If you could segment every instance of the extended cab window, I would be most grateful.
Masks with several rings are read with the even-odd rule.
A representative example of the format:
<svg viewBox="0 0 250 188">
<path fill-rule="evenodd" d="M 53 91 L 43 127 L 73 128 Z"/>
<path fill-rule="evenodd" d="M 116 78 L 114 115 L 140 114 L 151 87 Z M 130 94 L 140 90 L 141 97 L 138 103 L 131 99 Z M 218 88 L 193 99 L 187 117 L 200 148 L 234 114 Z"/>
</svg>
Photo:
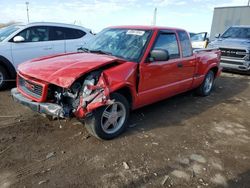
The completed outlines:
<svg viewBox="0 0 250 188">
<path fill-rule="evenodd" d="M 38 26 L 34 27 L 28 28 L 22 31 L 18 34 L 18 36 L 22 36 L 25 39 L 24 42 L 33 42 L 48 41 L 49 39 L 49 31 L 48 27 L 44 26 Z"/>
<path fill-rule="evenodd" d="M 182 52 L 182 56 L 184 57 L 188 57 L 192 56 L 193 52 L 192 51 L 192 47 L 190 41 L 190 40 L 187 33 L 184 31 L 178 31 L 178 36 L 181 44 Z"/>
<path fill-rule="evenodd" d="M 158 37 L 156 42 L 154 46 L 154 49 L 160 49 L 167 50 L 169 54 L 170 59 L 172 59 L 179 58 L 180 56 L 178 44 L 176 36 L 174 33 L 161 33 Z"/>
<path fill-rule="evenodd" d="M 86 34 L 84 31 L 77 29 L 68 28 L 64 27 L 53 27 L 52 32 L 52 36 L 51 40 L 65 40 L 74 39 L 78 39 L 82 37 Z"/>
</svg>

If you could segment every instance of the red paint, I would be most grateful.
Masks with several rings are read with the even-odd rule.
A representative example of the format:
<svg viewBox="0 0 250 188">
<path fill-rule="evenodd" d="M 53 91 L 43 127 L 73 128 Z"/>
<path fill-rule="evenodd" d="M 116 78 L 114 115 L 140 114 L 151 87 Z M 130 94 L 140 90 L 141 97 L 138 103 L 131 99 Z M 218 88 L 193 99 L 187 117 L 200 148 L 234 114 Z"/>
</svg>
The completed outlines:
<svg viewBox="0 0 250 188">
<path fill-rule="evenodd" d="M 17 87 L 18 89 L 22 94 L 23 95 L 29 99 L 37 102 L 42 102 L 46 101 L 48 90 L 48 84 L 46 82 L 32 78 L 19 73 L 17 77 Z M 28 94 L 22 90 L 18 83 L 19 83 L 19 77 L 22 77 L 23 79 L 28 80 L 33 83 L 39 85 L 41 85 L 43 89 L 42 90 L 42 96 L 39 98 L 34 97 Z"/>
<path fill-rule="evenodd" d="M 75 80 L 88 72 L 89 72 L 102 66 L 107 65 L 115 61 L 118 62 L 123 62 L 123 61 L 115 57 L 97 54 L 83 53 L 71 53 L 69 54 L 49 56 L 44 58 L 36 59 L 19 65 L 18 70 L 21 74 L 29 75 L 31 77 L 56 85 L 66 88 L 70 87 Z"/>
<path fill-rule="evenodd" d="M 90 87 L 89 89 L 103 88 L 103 91 L 99 93 L 93 101 L 84 109 L 81 104 L 74 114 L 77 117 L 81 118 L 86 116 L 86 114 L 101 106 L 108 104 L 110 102 L 109 97 L 110 93 L 114 92 L 124 87 L 128 88 L 132 96 L 132 110 L 163 99 L 198 87 L 203 81 L 205 76 L 210 69 L 214 68 L 218 68 L 217 76 L 219 76 L 221 71 L 219 67 L 220 57 L 220 51 L 216 50 L 204 51 L 193 54 L 191 57 L 183 58 L 182 56 L 178 59 L 171 60 L 164 62 L 148 62 L 147 58 L 157 37 L 159 30 L 170 30 L 175 32 L 179 29 L 172 28 L 144 26 L 119 26 L 118 28 L 125 28 L 136 29 L 153 30 L 152 36 L 140 62 L 138 63 L 125 61 L 112 56 L 84 53 L 75 53 L 56 55 L 32 60 L 20 65 L 18 69 L 19 75 L 24 75 L 33 82 L 38 82 L 44 86 L 43 97 L 40 99 L 33 98 L 19 89 L 23 95 L 37 102 L 46 102 L 47 88 L 50 83 L 64 88 L 68 88 L 73 84 L 75 80 L 87 73 L 114 62 L 117 62 L 118 64 L 103 71 L 103 72 L 96 87 Z M 177 67 L 178 63 L 183 63 L 182 68 Z M 181 50 L 180 42 L 179 49 Z"/>
</svg>

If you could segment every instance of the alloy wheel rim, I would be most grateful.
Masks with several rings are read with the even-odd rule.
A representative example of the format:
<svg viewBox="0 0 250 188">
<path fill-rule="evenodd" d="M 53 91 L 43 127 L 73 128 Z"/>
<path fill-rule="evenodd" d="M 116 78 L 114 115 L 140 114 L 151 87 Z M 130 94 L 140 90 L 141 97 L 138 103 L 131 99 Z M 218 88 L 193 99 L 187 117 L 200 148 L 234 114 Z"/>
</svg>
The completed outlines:
<svg viewBox="0 0 250 188">
<path fill-rule="evenodd" d="M 213 84 L 213 81 L 214 79 L 212 74 L 209 74 L 206 78 L 205 82 L 204 89 L 206 93 L 209 93 L 212 88 Z"/>
<path fill-rule="evenodd" d="M 126 117 L 126 109 L 124 105 L 122 103 L 118 102 L 114 102 L 114 103 L 106 107 L 106 108 L 103 112 L 101 119 L 101 126 L 104 132 L 108 134 L 113 134 L 119 130 L 123 125 L 125 121 Z"/>
</svg>

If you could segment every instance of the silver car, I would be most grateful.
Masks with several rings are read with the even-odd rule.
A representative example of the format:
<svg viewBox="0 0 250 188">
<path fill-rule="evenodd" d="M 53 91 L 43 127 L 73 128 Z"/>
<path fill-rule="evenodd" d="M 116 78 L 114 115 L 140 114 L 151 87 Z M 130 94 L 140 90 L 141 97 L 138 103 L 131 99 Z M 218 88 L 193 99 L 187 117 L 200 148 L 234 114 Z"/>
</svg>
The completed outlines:
<svg viewBox="0 0 250 188">
<path fill-rule="evenodd" d="M 219 48 L 221 51 L 221 65 L 223 69 L 230 70 L 235 70 L 243 72 L 250 72 L 250 26 L 233 26 L 229 28 L 221 35 L 219 34 L 218 33 L 216 37 L 217 39 L 211 42 L 208 46 L 210 48 Z"/>
</svg>

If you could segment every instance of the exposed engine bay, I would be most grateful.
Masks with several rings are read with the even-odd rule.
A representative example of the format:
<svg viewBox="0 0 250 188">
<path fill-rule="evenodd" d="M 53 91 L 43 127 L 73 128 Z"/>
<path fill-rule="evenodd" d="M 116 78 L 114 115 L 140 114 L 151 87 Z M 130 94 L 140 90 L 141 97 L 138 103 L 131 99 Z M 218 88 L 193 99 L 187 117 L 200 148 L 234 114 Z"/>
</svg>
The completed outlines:
<svg viewBox="0 0 250 188">
<path fill-rule="evenodd" d="M 83 78 L 78 80 L 74 83 L 72 85 L 69 89 L 65 89 L 57 87 L 51 87 L 50 94 L 50 99 L 52 99 L 54 103 L 58 104 L 58 105 L 62 106 L 63 112 L 60 112 L 60 117 L 76 117 L 80 118 L 85 116 L 89 113 L 95 108 L 111 103 L 112 101 L 109 100 L 109 93 L 108 89 L 103 73 L 100 71 L 93 71 Z"/>
</svg>

